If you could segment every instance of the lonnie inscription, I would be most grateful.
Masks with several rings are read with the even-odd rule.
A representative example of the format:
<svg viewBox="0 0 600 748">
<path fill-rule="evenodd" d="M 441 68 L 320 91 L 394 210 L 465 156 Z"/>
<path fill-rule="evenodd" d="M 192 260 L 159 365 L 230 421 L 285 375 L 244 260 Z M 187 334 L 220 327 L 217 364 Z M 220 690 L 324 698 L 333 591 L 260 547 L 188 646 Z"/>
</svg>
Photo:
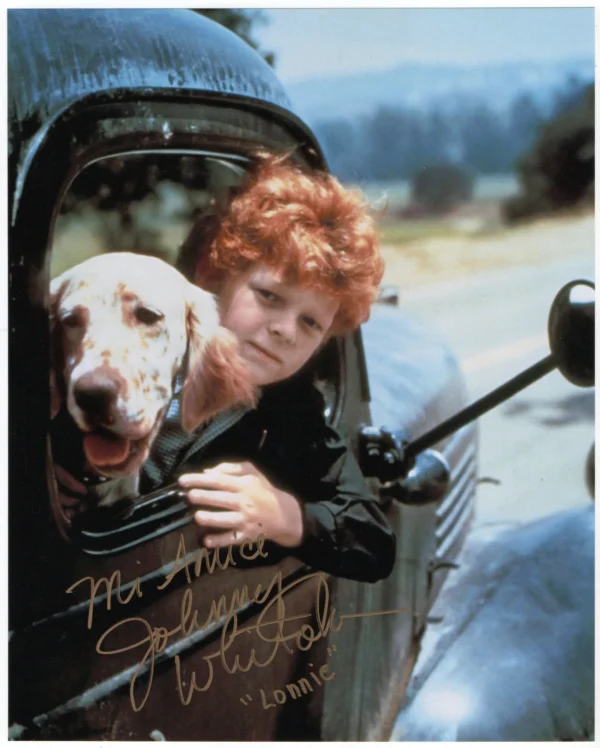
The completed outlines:
<svg viewBox="0 0 600 748">
<path fill-rule="evenodd" d="M 224 595 L 211 602 L 208 614 L 202 621 L 194 605 L 192 588 L 185 589 L 181 598 L 179 621 L 173 628 L 152 625 L 143 617 L 131 617 L 118 621 L 101 634 L 96 645 L 96 651 L 103 656 L 112 656 L 137 649 L 142 654 L 130 682 L 130 699 L 135 712 L 143 708 L 151 692 L 157 655 L 164 653 L 170 641 L 187 637 L 216 625 L 221 625 L 219 648 L 201 657 L 202 672 L 194 671 L 183 677 L 181 660 L 177 653 L 173 658 L 177 690 L 182 704 L 189 705 L 195 693 L 208 691 L 214 680 L 215 666 L 218 662 L 227 674 L 245 673 L 254 668 L 264 668 L 271 664 L 282 646 L 288 652 L 309 650 L 316 642 L 341 629 L 345 619 L 405 612 L 407 608 L 366 613 L 338 614 L 330 604 L 330 594 L 326 575 L 320 572 L 309 573 L 284 585 L 281 572 L 277 571 L 266 586 L 260 584 L 251 592 L 246 585 L 233 590 L 229 598 Z M 191 584 L 190 566 L 195 577 L 200 577 L 204 563 L 207 573 L 212 574 L 218 566 L 223 569 L 236 564 L 229 548 L 225 549 L 225 559 L 221 558 L 217 549 L 210 552 L 204 549 L 188 556 L 182 534 L 173 568 L 157 588 L 160 592 L 166 589 L 178 573 L 183 572 Z M 135 595 L 142 597 L 139 579 L 135 580 L 126 597 L 121 592 L 121 574 L 117 571 L 109 578 L 84 577 L 69 587 L 67 593 L 86 582 L 90 584 L 88 627 L 92 627 L 94 600 L 102 586 L 107 590 L 106 607 L 110 608 L 112 592 L 121 605 L 126 605 Z M 292 589 L 314 579 L 314 604 L 305 615 L 285 616 L 285 597 Z M 247 540 L 239 550 L 245 560 L 267 557 L 262 536 L 254 544 Z M 242 626 L 238 619 L 238 611 L 249 602 L 262 606 L 251 624 Z M 244 640 L 244 656 L 232 653 L 232 647 L 241 634 L 255 633 L 258 650 L 248 639 Z M 128 645 L 112 648 L 109 640 L 118 629 L 120 642 L 131 630 L 131 639 L 125 637 Z M 284 629 L 284 624 L 314 617 L 315 626 L 305 623 Z M 319 672 L 324 681 L 333 678 L 324 665 Z M 294 695 L 301 685 L 290 684 Z M 136 684 L 141 686 L 141 696 L 136 694 Z M 141 683 L 142 676 L 148 677 L 145 687 Z"/>
</svg>

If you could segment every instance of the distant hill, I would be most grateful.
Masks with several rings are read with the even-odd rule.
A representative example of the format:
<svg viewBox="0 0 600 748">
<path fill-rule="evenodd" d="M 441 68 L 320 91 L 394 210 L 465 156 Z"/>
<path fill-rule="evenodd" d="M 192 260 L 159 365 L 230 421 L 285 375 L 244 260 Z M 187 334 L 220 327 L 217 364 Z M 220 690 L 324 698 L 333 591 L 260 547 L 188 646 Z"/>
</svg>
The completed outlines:
<svg viewBox="0 0 600 748">
<path fill-rule="evenodd" d="M 522 62 L 475 66 L 463 66 L 443 64 L 406 64 L 384 71 L 333 77 L 325 75 L 289 84 L 286 88 L 296 110 L 310 125 L 321 120 L 354 118 L 358 115 L 371 113 L 381 105 L 422 109 L 434 106 L 440 109 L 453 109 L 463 100 L 483 99 L 489 107 L 500 112 L 505 111 L 519 94 L 528 92 L 540 108 L 551 108 L 554 93 L 566 85 L 570 78 L 586 82 L 594 81 L 594 61 L 592 57 L 558 61 Z"/>
<path fill-rule="evenodd" d="M 570 111 L 582 101 L 586 90 L 594 81 L 594 62 L 591 57 L 554 62 L 528 62 L 475 66 L 420 64 L 404 65 L 385 71 L 338 77 L 325 76 L 288 85 L 288 91 L 297 112 L 312 128 L 320 142 L 331 170 L 344 181 L 361 181 L 409 179 L 426 164 L 454 163 L 476 175 L 513 173 L 522 157 L 533 144 L 543 124 L 560 112 Z"/>
</svg>

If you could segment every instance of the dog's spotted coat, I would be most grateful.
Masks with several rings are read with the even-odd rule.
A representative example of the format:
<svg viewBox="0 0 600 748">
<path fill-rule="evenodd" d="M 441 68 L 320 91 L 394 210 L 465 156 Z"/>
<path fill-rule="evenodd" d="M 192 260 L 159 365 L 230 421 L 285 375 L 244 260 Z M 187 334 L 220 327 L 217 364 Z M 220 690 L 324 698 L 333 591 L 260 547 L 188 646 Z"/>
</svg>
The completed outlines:
<svg viewBox="0 0 600 748">
<path fill-rule="evenodd" d="M 181 421 L 185 431 L 193 431 L 206 419 L 236 402 L 253 402 L 253 389 L 243 361 L 237 351 L 237 341 L 231 333 L 220 326 L 217 306 L 213 296 L 189 282 L 173 268 L 157 258 L 131 253 L 114 253 L 97 256 L 74 267 L 52 281 L 50 308 L 54 358 L 51 377 L 51 414 L 53 418 L 64 405 L 81 432 L 87 461 L 86 469 L 109 479 L 136 476 L 159 429 L 172 395 L 176 376 L 184 372 Z M 111 498 L 120 498 L 123 490 L 114 490 Z M 110 503 L 111 497 L 103 495 L 104 503 Z"/>
</svg>

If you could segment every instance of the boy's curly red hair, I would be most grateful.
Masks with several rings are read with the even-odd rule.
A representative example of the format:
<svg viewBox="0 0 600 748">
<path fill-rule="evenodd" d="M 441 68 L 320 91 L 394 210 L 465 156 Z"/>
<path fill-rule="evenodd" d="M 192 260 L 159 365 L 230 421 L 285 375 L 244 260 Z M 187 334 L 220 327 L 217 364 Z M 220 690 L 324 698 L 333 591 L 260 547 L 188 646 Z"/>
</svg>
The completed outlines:
<svg viewBox="0 0 600 748">
<path fill-rule="evenodd" d="M 379 251 L 379 240 L 373 217 L 361 192 L 343 187 L 336 178 L 324 171 L 307 170 L 292 162 L 288 155 L 257 154 L 256 166 L 248 174 L 242 187 L 230 201 L 222 215 L 215 216 L 212 229 L 206 233 L 206 226 L 193 228 L 187 243 L 201 241 L 208 242 L 207 251 L 201 253 L 196 266 L 194 281 L 208 290 L 216 290 L 223 275 L 244 270 L 251 264 L 259 262 L 281 270 L 286 281 L 322 291 L 339 299 L 340 305 L 330 333 L 337 334 L 349 331 L 368 319 L 383 274 L 384 264 Z"/>
</svg>

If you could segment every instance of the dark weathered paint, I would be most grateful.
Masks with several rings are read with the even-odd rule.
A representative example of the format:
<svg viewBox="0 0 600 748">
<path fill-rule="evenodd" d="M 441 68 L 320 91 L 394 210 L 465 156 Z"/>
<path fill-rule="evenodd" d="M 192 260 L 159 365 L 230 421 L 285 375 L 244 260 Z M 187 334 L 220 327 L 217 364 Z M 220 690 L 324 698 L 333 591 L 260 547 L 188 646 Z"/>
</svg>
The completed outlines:
<svg viewBox="0 0 600 748">
<path fill-rule="evenodd" d="M 186 9 L 118 9 L 8 10 L 9 185 L 11 190 L 23 180 L 23 174 L 41 141 L 55 120 L 81 101 L 130 101 L 167 98 L 173 100 L 210 99 L 232 104 L 242 102 L 247 109 L 254 106 L 298 132 L 320 154 L 319 148 L 309 128 L 292 112 L 288 98 L 272 68 L 244 42 L 230 31 L 198 14 Z"/>
<path fill-rule="evenodd" d="M 48 9 L 44 10 L 8 10 L 9 69 L 14 115 L 17 121 L 25 121 L 34 116 L 44 120 L 51 119 L 76 101 L 101 91 L 144 89 L 194 90 L 225 96 L 243 96 L 288 109 L 290 103 L 273 69 L 248 46 L 229 30 L 191 11 L 183 9 Z"/>
<path fill-rule="evenodd" d="M 238 153 L 257 146 L 287 148 L 295 142 L 312 149 L 313 161 L 321 157 L 309 131 L 285 108 L 286 100 L 271 70 L 240 40 L 211 22 L 185 11 L 142 11 L 143 21 L 131 11 L 26 11 L 11 13 L 10 36 L 11 199 L 10 272 L 11 287 L 10 444 L 11 457 L 9 531 L 11 539 L 10 620 L 12 631 L 10 658 L 10 718 L 14 737 L 148 738 L 153 728 L 172 738 L 243 735 L 255 739 L 287 734 L 305 724 L 305 736 L 314 736 L 316 727 L 302 716 L 311 704 L 314 714 L 321 713 L 310 698 L 302 701 L 282 720 L 281 709 L 257 717 L 249 711 L 234 725 L 229 718 L 232 704 L 221 697 L 226 692 L 238 706 L 235 688 L 250 688 L 257 682 L 273 689 L 291 680 L 289 669 L 300 665 L 291 658 L 280 658 L 269 668 L 242 678 L 220 681 L 202 710 L 191 708 L 172 719 L 178 705 L 171 669 L 165 678 L 157 677 L 153 693 L 154 705 L 137 715 L 132 712 L 127 691 L 126 655 L 116 663 L 94 654 L 95 633 L 85 633 L 85 600 L 77 607 L 64 590 L 81 576 L 110 574 L 118 567 L 126 580 L 150 573 L 172 560 L 179 531 L 106 561 L 84 556 L 60 538 L 50 515 L 46 477 L 46 439 L 48 404 L 48 249 L 54 217 L 70 177 L 97 156 L 151 147 Z M 248 579 L 248 573 L 236 570 L 197 581 L 203 605 Z M 157 601 L 147 594 L 140 611 L 156 624 L 176 620 L 180 603 L 178 591 Z M 309 612 L 315 594 L 302 588 L 288 596 L 290 610 Z M 186 648 L 186 667 L 200 662 L 207 641 Z M 172 81 L 173 63 L 196 70 Z M 267 570 L 251 570 L 255 582 L 271 575 Z M 174 54 L 168 55 L 160 39 L 170 37 Z M 195 545 L 192 525 L 187 531 L 190 546 Z M 211 42 L 213 32 L 221 41 Z M 194 68 L 193 59 L 204 61 Z M 146 34 L 146 22 L 154 27 Z"/>
</svg>

